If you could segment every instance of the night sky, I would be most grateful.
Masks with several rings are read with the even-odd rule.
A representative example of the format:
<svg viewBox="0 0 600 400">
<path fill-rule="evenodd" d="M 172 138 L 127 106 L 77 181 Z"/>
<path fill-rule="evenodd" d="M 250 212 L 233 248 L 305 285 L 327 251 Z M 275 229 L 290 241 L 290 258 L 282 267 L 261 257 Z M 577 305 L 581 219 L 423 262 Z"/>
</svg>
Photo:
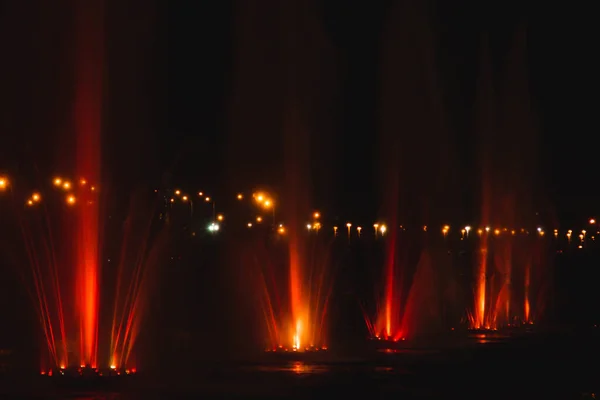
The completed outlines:
<svg viewBox="0 0 600 400">
<path fill-rule="evenodd" d="M 495 93 L 507 86 L 504 73 L 511 64 L 526 75 L 533 109 L 527 136 L 535 139 L 534 165 L 538 170 L 537 206 L 572 219 L 575 207 L 584 214 L 592 212 L 598 196 L 594 182 L 595 146 L 590 144 L 596 124 L 592 111 L 596 83 L 590 33 L 585 23 L 574 24 L 574 11 L 517 6 L 502 2 L 476 7 L 471 2 L 437 2 L 416 7 L 386 0 L 369 6 L 347 5 L 332 1 L 302 3 L 296 10 L 275 1 L 164 4 L 151 1 L 107 2 L 107 15 L 104 143 L 105 176 L 125 187 L 141 182 L 206 187 L 214 191 L 240 190 L 259 185 L 278 187 L 283 182 L 285 126 L 284 116 L 293 107 L 301 109 L 302 136 L 310 137 L 309 173 L 314 204 L 339 214 L 369 217 L 379 214 L 383 200 L 382 175 L 396 160 L 381 160 L 383 137 L 397 135 L 407 149 L 415 139 L 414 121 L 387 121 L 386 107 L 396 107 L 398 118 L 417 97 L 427 92 L 439 101 L 441 128 L 423 128 L 432 143 L 442 134 L 453 159 L 449 168 L 460 170 L 461 182 L 456 188 L 466 208 L 479 201 L 476 188 L 479 149 L 476 130 L 478 77 L 487 62 Z M 70 78 L 73 70 L 72 13 L 67 3 L 61 7 L 38 2 L 5 2 L 1 6 L 3 60 L 1 67 L 2 103 L 0 125 L 4 135 L 0 153 L 6 169 L 32 173 L 32 164 L 51 173 L 72 168 L 69 161 L 73 138 L 70 120 L 72 93 Z M 523 32 L 525 55 L 511 56 L 518 30 Z M 290 96 L 289 81 L 302 90 Z M 413 86 L 402 90 L 402 76 Z M 424 80 L 417 75 L 425 69 L 429 70 Z M 288 33 L 297 32 L 291 46 Z M 516 90 L 505 96 L 521 97 Z M 417 112 L 430 113 L 422 106 Z M 436 89 L 427 88 L 435 80 Z"/>
</svg>

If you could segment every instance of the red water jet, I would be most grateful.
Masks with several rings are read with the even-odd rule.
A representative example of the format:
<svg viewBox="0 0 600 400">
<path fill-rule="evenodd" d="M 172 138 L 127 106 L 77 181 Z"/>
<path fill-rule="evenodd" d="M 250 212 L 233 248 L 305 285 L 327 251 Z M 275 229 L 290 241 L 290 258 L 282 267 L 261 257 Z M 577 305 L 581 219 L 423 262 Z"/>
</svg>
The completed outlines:
<svg viewBox="0 0 600 400">
<path fill-rule="evenodd" d="M 100 182 L 100 176 L 103 82 L 104 48 L 103 7 L 104 1 L 76 2 L 76 77 L 74 106 L 76 146 L 76 170 L 80 178 L 95 182 Z M 95 198 L 90 196 L 78 200 L 82 202 L 77 223 L 77 234 L 75 238 L 76 259 L 76 302 L 80 324 L 80 364 L 95 367 L 97 361 L 98 311 L 99 301 L 99 205 Z"/>
</svg>

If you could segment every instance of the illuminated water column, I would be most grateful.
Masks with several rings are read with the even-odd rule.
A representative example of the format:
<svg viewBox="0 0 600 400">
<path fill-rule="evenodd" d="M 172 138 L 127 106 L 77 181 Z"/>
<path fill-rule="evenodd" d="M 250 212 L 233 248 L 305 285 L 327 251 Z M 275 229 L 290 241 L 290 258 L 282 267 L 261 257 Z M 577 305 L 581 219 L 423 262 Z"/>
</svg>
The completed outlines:
<svg viewBox="0 0 600 400">
<path fill-rule="evenodd" d="M 103 2 L 99 0 L 74 3 L 77 7 L 75 41 L 76 39 L 75 100 L 74 109 L 76 144 L 76 165 L 79 176 L 90 182 L 100 182 L 100 176 L 102 96 L 104 52 L 103 11 Z M 81 364 L 95 367 L 97 362 L 98 311 L 99 301 L 99 203 L 91 198 L 80 198 L 80 212 L 77 224 L 77 234 L 74 245 L 76 250 L 76 289 L 76 304 L 80 326 L 79 338 Z"/>
</svg>

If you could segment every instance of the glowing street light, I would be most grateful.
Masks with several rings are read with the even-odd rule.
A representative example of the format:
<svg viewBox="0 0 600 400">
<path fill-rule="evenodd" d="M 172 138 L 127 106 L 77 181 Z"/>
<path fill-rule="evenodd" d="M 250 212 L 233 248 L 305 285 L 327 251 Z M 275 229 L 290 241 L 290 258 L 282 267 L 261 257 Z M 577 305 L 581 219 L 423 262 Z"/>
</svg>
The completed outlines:
<svg viewBox="0 0 600 400">
<path fill-rule="evenodd" d="M 313 214 L 313 218 L 315 219 L 319 219 L 320 217 L 320 213 L 317 211 L 316 210 Z"/>
<path fill-rule="evenodd" d="M 450 229 L 450 226 L 449 225 L 445 225 L 444 227 L 443 225 L 442 231 L 444 238 L 446 237 Z"/>
<path fill-rule="evenodd" d="M 382 224 L 379 229 L 380 232 L 382 236 L 386 234 L 387 229 L 386 225 Z"/>
<path fill-rule="evenodd" d="M 337 236 L 338 228 L 339 227 L 335 226 L 333 228 L 334 232 L 334 236 Z"/>
<path fill-rule="evenodd" d="M 346 225 L 347 229 L 348 237 L 349 239 L 351 235 L 351 227 L 352 225 L 349 221 Z"/>
<path fill-rule="evenodd" d="M 238 200 L 242 200 L 243 198 L 243 196 L 240 192 L 238 195 L 237 193 L 237 198 Z"/>
<path fill-rule="evenodd" d="M 214 222 L 209 225 L 208 230 L 212 233 L 218 232 L 220 228 L 218 224 Z"/>
<path fill-rule="evenodd" d="M 181 193 L 182 192 L 178 189 L 177 189 L 174 191 L 175 195 L 179 196 Z"/>
<path fill-rule="evenodd" d="M 377 223 L 373 224 L 373 225 L 375 236 L 376 238 L 378 234 L 379 225 L 380 224 Z"/>
<path fill-rule="evenodd" d="M 58 187 L 62 185 L 62 179 L 58 177 L 57 177 L 53 179 L 53 184 Z"/>
<path fill-rule="evenodd" d="M 182 201 L 186 202 L 188 199 L 189 198 L 185 195 L 183 196 L 182 197 Z"/>
<path fill-rule="evenodd" d="M 263 219 L 262 218 L 261 216 L 257 216 L 256 218 L 256 222 L 259 223 L 261 223 Z"/>
<path fill-rule="evenodd" d="M 65 181 L 62 186 L 64 190 L 69 190 L 71 187 L 71 183 L 69 181 Z"/>
<path fill-rule="evenodd" d="M 6 190 L 9 184 L 8 178 L 4 177 L 0 177 L 0 190 Z"/>
<path fill-rule="evenodd" d="M 357 230 L 358 237 L 362 236 L 361 235 L 361 233 L 362 227 L 359 226 L 356 228 Z"/>
<path fill-rule="evenodd" d="M 33 193 L 31 197 L 31 199 L 33 202 L 37 202 L 41 201 L 41 195 L 38 193 Z"/>
<path fill-rule="evenodd" d="M 471 227 L 469 226 L 465 226 L 464 230 L 465 230 L 467 238 L 469 235 L 469 231 L 470 233 Z"/>
<path fill-rule="evenodd" d="M 596 220 L 593 218 L 592 217 L 589 221 L 589 225 L 590 224 L 592 225 L 596 223 Z"/>
<path fill-rule="evenodd" d="M 254 225 L 250 222 L 248 222 L 247 225 L 248 228 L 250 228 Z"/>
<path fill-rule="evenodd" d="M 222 214 L 218 214 L 216 219 L 221 222 L 222 221 L 224 220 L 224 216 Z"/>
<path fill-rule="evenodd" d="M 76 199 L 75 196 L 71 195 L 69 195 L 66 200 L 68 205 L 74 205 L 76 203 Z"/>
</svg>

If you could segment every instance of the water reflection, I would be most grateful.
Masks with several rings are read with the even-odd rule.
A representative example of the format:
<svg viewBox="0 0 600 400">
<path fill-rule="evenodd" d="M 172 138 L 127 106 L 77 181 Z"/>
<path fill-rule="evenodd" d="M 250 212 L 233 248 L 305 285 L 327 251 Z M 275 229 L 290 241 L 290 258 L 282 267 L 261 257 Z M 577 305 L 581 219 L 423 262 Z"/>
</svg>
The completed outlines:
<svg viewBox="0 0 600 400">
<path fill-rule="evenodd" d="M 312 374 L 310 375 L 318 374 L 322 374 L 333 371 L 331 365 L 316 364 L 312 364 L 299 361 L 295 361 L 290 363 L 278 365 L 262 365 L 249 368 L 254 371 L 263 372 L 284 372 L 296 374 Z"/>
</svg>

